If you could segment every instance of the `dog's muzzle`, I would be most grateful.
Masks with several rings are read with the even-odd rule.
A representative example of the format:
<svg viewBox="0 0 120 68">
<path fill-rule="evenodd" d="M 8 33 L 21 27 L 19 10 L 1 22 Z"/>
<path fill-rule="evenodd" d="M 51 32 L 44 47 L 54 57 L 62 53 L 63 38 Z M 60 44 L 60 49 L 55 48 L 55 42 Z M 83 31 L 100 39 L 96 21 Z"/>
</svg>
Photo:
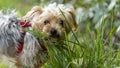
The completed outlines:
<svg viewBox="0 0 120 68">
<path fill-rule="evenodd" d="M 50 31 L 50 36 L 54 38 L 59 38 L 60 36 L 57 31 L 57 30 L 52 28 Z"/>
</svg>

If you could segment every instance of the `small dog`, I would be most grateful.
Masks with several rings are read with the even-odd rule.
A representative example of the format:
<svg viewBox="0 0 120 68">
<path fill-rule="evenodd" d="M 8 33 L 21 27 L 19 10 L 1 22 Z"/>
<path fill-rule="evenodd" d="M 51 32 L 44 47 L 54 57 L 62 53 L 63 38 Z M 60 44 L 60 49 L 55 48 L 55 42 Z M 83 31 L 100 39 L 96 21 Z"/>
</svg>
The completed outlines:
<svg viewBox="0 0 120 68">
<path fill-rule="evenodd" d="M 75 12 L 73 8 L 68 8 L 61 4 L 57 5 L 54 3 L 55 4 L 51 4 L 46 7 L 42 8 L 40 6 L 36 6 L 31 9 L 22 19 L 24 19 L 24 21 L 21 20 L 17 18 L 17 16 L 13 13 L 5 15 L 1 14 L 0 15 L 0 53 L 5 55 L 9 57 L 11 57 L 15 59 L 17 68 L 21 68 L 24 66 L 30 68 L 38 68 L 42 66 L 46 61 L 46 57 L 47 59 L 49 57 L 47 52 L 47 48 L 46 48 L 44 43 L 47 43 L 50 47 L 51 43 L 55 41 L 53 39 L 50 39 L 49 43 L 48 40 L 46 38 L 40 39 L 32 34 L 28 32 L 26 32 L 24 28 L 31 29 L 44 34 L 48 35 L 49 38 L 53 38 L 59 40 L 57 41 L 64 40 L 65 36 L 65 32 L 67 35 L 72 29 L 72 27 L 75 27 L 75 29 L 77 28 L 77 24 L 75 20 Z M 45 42 L 42 41 L 44 40 Z"/>
</svg>

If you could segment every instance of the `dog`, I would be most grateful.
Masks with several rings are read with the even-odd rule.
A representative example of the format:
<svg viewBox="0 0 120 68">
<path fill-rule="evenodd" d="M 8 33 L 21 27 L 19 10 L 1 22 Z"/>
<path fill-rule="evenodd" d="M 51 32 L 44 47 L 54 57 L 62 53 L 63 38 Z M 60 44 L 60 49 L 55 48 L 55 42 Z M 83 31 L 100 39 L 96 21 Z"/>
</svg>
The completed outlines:
<svg viewBox="0 0 120 68">
<path fill-rule="evenodd" d="M 5 15 L 1 14 L 0 15 L 0 53 L 4 55 L 15 59 L 16 63 L 16 67 L 19 68 L 25 67 L 32 68 L 38 68 L 40 67 L 47 61 L 46 58 L 48 59 L 49 57 L 45 43 L 49 44 L 46 46 L 50 46 L 54 44 L 54 40 L 52 39 L 57 39 L 57 43 L 58 42 L 65 39 L 65 35 L 69 33 L 71 31 L 76 29 L 77 28 L 77 24 L 75 20 L 75 12 L 73 8 L 66 7 L 62 4 L 58 4 L 53 3 L 43 8 L 39 6 L 34 6 L 24 17 L 20 19 L 13 13 Z M 44 38 L 41 39 L 36 36 L 35 35 L 31 33 L 26 31 L 26 29 L 31 30 L 38 31 L 36 32 L 42 33 L 48 36 L 48 38 L 51 38 L 49 42 L 48 39 Z M 65 42 L 60 42 L 61 44 Z"/>
</svg>

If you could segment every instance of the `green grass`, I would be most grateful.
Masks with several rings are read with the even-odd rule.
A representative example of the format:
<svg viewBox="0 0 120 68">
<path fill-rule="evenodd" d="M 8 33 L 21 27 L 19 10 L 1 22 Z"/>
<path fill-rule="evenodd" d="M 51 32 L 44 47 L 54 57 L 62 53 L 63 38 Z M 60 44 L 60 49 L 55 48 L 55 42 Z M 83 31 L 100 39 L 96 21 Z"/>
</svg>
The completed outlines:
<svg viewBox="0 0 120 68">
<path fill-rule="evenodd" d="M 113 49 L 112 44 L 112 38 L 113 34 L 112 31 L 114 28 L 111 29 L 109 35 L 108 33 L 107 38 L 110 38 L 109 41 L 104 41 L 108 39 L 104 39 L 105 28 L 107 24 L 110 24 L 106 22 L 105 23 L 105 19 L 102 23 L 103 23 L 102 27 L 97 29 L 96 28 L 96 32 L 92 30 L 90 30 L 90 26 L 88 23 L 86 29 L 87 34 L 83 35 L 79 32 L 80 30 L 78 29 L 77 33 L 75 33 L 77 37 L 77 40 L 76 38 L 73 34 L 72 32 L 68 37 L 66 37 L 65 45 L 61 46 L 58 45 L 54 47 L 54 46 L 47 49 L 49 49 L 48 51 L 51 58 L 50 59 L 44 67 L 47 68 L 112 68 L 116 67 L 119 63 L 119 50 L 117 53 L 115 49 Z M 106 46 L 107 48 L 104 47 Z M 91 36 L 88 36 L 89 35 Z"/>
<path fill-rule="evenodd" d="M 116 12 L 119 12 L 120 6 L 120 1 L 118 0 L 117 4 L 116 2 L 117 7 L 113 7 L 111 11 L 110 9 L 109 12 L 106 8 L 106 4 L 104 8 L 103 6 L 105 5 L 102 3 L 106 3 L 108 4 L 107 7 L 109 6 L 110 2 L 111 1 L 103 0 L 98 0 L 88 3 L 82 2 L 85 0 L 78 1 L 80 0 L 70 0 L 72 1 L 76 1 L 75 3 L 64 0 L 64 3 L 68 3 L 74 5 L 76 9 L 81 7 L 84 8 L 85 12 L 84 11 L 81 13 L 86 15 L 84 16 L 79 16 L 81 15 L 77 14 L 78 17 L 82 17 L 82 19 L 81 20 L 77 20 L 79 25 L 79 29 L 78 27 L 77 31 L 73 31 L 67 36 L 66 37 L 64 41 L 65 42 L 64 45 L 60 45 L 56 43 L 56 45 L 54 46 L 48 47 L 48 52 L 50 56 L 50 58 L 44 66 L 43 64 L 43 68 L 113 68 L 120 67 L 120 53 L 119 48 L 113 48 L 120 42 L 117 38 L 119 37 L 115 37 L 117 27 L 120 25 L 119 23 L 120 21 L 119 15 L 118 18 Z M 37 1 L 31 0 L 33 1 L 28 2 L 25 0 L 25 2 L 22 0 L 23 1 L 19 1 L 15 0 L 14 2 L 11 2 L 11 0 L 4 1 L 6 0 L 0 0 L 0 8 L 3 9 L 12 8 L 16 8 L 18 13 L 19 13 L 19 16 L 23 16 L 33 5 L 39 4 Z M 96 8 L 93 17 L 89 18 L 88 15 L 91 11 L 88 11 L 89 8 Z M 10 67 L 2 63 L 0 63 L 0 68 L 6 68 Z M 95 28 L 96 25 L 103 16 L 103 18 L 99 27 Z M 40 5 L 46 5 L 46 0 L 42 1 L 44 2 L 41 2 Z M 109 15 L 105 18 L 104 19 L 104 15 L 107 15 L 105 14 Z M 35 32 L 32 33 L 34 33 L 38 36 L 39 35 Z M 96 7 L 95 7 L 97 3 L 97 5 L 100 5 Z M 118 45 L 120 45 L 119 43 Z M 35 3 L 32 3 L 33 2 Z M 16 5 L 17 4 L 19 5 Z M 99 9 L 101 10 L 98 10 Z M 102 15 L 99 15 L 100 14 Z"/>
<path fill-rule="evenodd" d="M 61 45 L 58 44 L 52 47 L 48 47 L 48 51 L 51 58 L 50 59 L 44 67 L 47 68 L 114 68 L 118 66 L 119 66 L 119 58 L 120 58 L 119 54 L 119 50 L 113 48 L 113 37 L 115 33 L 116 29 L 116 27 L 112 27 L 113 25 L 113 24 L 108 22 L 109 19 L 102 19 L 102 22 L 101 27 L 99 27 L 93 30 L 92 28 L 91 30 L 91 23 L 88 19 L 84 32 L 85 30 L 85 33 L 81 33 L 79 28 L 76 32 L 73 32 L 73 31 L 68 35 L 70 36 L 66 36 L 65 43 L 65 44 L 61 46 Z M 108 25 L 112 26 L 107 31 L 109 32 L 106 32 L 106 28 L 108 27 Z M 111 14 L 111 21 L 115 19 L 114 18 Z M 109 13 L 112 14 L 112 13 L 113 12 Z"/>
</svg>

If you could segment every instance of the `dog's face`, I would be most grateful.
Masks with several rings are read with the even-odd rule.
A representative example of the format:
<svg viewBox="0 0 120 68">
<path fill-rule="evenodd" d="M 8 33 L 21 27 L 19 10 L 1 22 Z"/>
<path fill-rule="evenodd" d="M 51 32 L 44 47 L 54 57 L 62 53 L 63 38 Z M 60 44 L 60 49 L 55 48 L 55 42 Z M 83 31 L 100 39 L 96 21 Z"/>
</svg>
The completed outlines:
<svg viewBox="0 0 120 68">
<path fill-rule="evenodd" d="M 56 38 L 60 38 L 58 39 L 63 38 L 64 38 L 66 32 L 67 35 L 72 29 L 72 27 L 75 27 L 76 29 L 77 25 L 75 20 L 75 16 L 74 9 L 72 8 L 68 8 L 64 9 L 61 7 L 51 7 L 41 8 L 38 6 L 36 6 L 32 8 L 31 11 L 29 11 L 25 17 L 25 19 L 31 22 L 32 24 L 33 29 L 41 33 L 44 33 L 51 37 Z"/>
</svg>

